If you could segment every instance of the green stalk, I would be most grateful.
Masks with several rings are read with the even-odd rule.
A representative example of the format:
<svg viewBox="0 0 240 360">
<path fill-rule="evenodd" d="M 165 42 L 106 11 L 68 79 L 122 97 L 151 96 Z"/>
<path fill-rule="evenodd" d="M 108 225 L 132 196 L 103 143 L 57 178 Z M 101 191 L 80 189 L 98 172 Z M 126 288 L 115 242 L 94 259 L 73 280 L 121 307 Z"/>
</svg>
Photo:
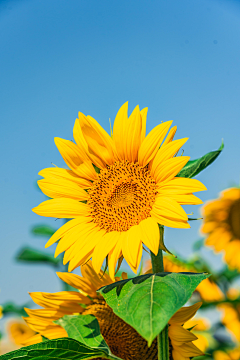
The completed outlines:
<svg viewBox="0 0 240 360">
<path fill-rule="evenodd" d="M 162 331 L 157 337 L 158 355 L 158 360 L 169 360 L 169 350 L 168 329 L 168 325 L 166 325 L 166 326 Z M 151 252 L 151 258 L 153 274 L 154 273 L 164 272 L 163 257 L 162 251 L 159 247 L 158 253 L 159 254 L 155 255 Z M 160 236 L 160 240 L 159 244 L 164 242 L 163 241 L 164 232 L 164 228 L 163 226 L 159 226 Z"/>
</svg>

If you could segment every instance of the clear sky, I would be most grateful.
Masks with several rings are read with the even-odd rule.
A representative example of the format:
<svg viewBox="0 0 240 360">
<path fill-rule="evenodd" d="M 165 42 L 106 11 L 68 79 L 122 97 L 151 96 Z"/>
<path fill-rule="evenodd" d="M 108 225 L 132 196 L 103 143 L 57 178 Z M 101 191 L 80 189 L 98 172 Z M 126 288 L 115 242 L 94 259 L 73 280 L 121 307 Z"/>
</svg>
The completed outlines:
<svg viewBox="0 0 240 360">
<path fill-rule="evenodd" d="M 138 104 L 142 107 L 149 107 L 147 128 L 148 132 L 161 121 L 172 120 L 178 127 L 177 138 L 190 137 L 183 152 L 193 159 L 219 147 L 224 137 L 225 150 L 215 163 L 197 177 L 209 190 L 199 196 L 205 201 L 215 197 L 225 188 L 239 183 L 240 173 L 239 161 L 240 157 L 239 137 L 240 129 L 240 2 L 230 0 L 150 0 L 92 1 L 82 0 L 0 0 L 0 60 L 1 182 L 1 217 L 0 304 L 13 298 L 19 304 L 29 300 L 27 291 L 59 291 L 60 286 L 52 269 L 41 266 L 30 266 L 14 263 L 13 258 L 22 245 L 29 245 L 43 250 L 45 241 L 30 234 L 30 227 L 41 222 L 59 227 L 60 223 L 51 218 L 41 218 L 30 210 L 45 199 L 35 185 L 40 170 L 53 164 L 60 166 L 65 165 L 53 141 L 55 136 L 72 140 L 72 129 L 78 110 L 95 118 L 109 132 L 109 117 L 113 121 L 120 106 L 128 99 L 130 112 Z M 190 255 L 193 242 L 199 238 L 200 221 L 193 224 L 190 230 L 166 230 L 166 244 L 182 255 Z M 221 258 L 206 250 L 205 255 L 217 267 Z M 199 216 L 200 207 L 188 207 L 188 212 L 194 211 L 194 216 Z M 45 251 L 53 254 L 54 247 Z"/>
</svg>

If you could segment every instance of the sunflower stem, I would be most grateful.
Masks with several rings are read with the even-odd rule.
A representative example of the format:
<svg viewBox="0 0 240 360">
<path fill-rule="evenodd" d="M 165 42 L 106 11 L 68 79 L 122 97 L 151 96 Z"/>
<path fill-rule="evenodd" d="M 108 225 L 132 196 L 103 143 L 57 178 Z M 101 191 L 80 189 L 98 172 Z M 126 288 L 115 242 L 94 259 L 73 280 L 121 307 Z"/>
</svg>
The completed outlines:
<svg viewBox="0 0 240 360">
<path fill-rule="evenodd" d="M 158 353 L 158 360 L 169 360 L 169 350 L 168 329 L 168 325 L 166 325 L 166 326 L 162 331 L 157 337 Z M 163 258 L 163 254 L 161 249 L 159 247 L 158 254 L 156 255 L 151 252 L 151 260 L 153 273 L 165 272 L 164 271 Z M 160 239 L 159 244 L 164 242 L 163 241 L 164 232 L 164 228 L 163 226 L 159 226 L 160 235 Z"/>
</svg>

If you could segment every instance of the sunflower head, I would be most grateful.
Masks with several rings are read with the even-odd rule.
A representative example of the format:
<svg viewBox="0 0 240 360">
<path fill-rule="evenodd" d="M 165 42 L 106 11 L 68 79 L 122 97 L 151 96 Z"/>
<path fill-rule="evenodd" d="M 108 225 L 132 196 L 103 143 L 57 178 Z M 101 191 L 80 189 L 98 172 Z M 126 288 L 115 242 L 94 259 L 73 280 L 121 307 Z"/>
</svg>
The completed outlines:
<svg viewBox="0 0 240 360">
<path fill-rule="evenodd" d="M 206 246 L 212 246 L 216 252 L 224 251 L 224 259 L 231 268 L 240 270 L 240 188 L 230 188 L 221 193 L 218 199 L 210 201 L 202 207 L 202 212 L 204 220 L 203 225 L 201 229 L 202 233 L 207 235 L 206 242 Z"/>
<path fill-rule="evenodd" d="M 142 248 L 143 244 L 156 254 L 159 248 L 159 224 L 175 228 L 189 228 L 188 217 L 181 205 L 203 203 L 192 193 L 197 191 L 206 190 L 205 186 L 198 180 L 176 177 L 179 172 L 189 160 L 189 156 L 177 156 L 179 150 L 188 139 L 173 140 L 176 130 L 176 126 L 171 129 L 172 120 L 157 125 L 146 137 L 146 128 L 147 108 L 140 110 L 138 105 L 128 117 L 128 103 L 125 103 L 117 113 L 114 123 L 112 137 L 90 116 L 79 113 L 73 129 L 74 142 L 58 138 L 54 138 L 56 145 L 69 169 L 63 169 L 58 167 L 45 169 L 38 173 L 44 178 L 38 182 L 42 192 L 51 198 L 32 210 L 38 215 L 72 219 L 55 233 L 48 242 L 47 247 L 59 240 L 56 252 L 56 256 L 64 251 L 64 264 L 69 263 L 69 272 L 86 262 L 91 258 L 95 272 L 99 272 L 105 258 L 108 258 L 110 277 L 114 279 L 115 266 L 119 258 L 123 256 L 136 274 L 142 255 Z"/>
</svg>

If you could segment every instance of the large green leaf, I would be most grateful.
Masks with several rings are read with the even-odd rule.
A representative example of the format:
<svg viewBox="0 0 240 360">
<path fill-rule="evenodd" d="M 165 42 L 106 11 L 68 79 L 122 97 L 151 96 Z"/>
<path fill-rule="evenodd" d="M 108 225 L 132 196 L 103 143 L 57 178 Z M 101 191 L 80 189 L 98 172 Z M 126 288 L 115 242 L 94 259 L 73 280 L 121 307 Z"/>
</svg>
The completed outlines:
<svg viewBox="0 0 240 360">
<path fill-rule="evenodd" d="M 53 235 L 56 231 L 57 229 L 52 228 L 51 226 L 45 225 L 37 225 L 33 227 L 32 226 L 31 233 L 35 235 L 49 237 Z"/>
<path fill-rule="evenodd" d="M 111 358 L 116 359 L 120 359 L 112 354 L 108 346 L 100 332 L 99 324 L 96 318 L 92 315 L 66 315 L 60 319 L 54 322 L 59 325 L 65 329 L 69 337 L 74 339 L 88 346 L 105 352 Z"/>
<path fill-rule="evenodd" d="M 210 276 L 205 273 L 158 273 L 156 274 L 148 274 L 114 283 L 101 288 L 99 291 L 106 301 L 109 306 L 113 309 L 114 313 L 135 329 L 143 338 L 147 340 L 149 346 L 156 337 L 164 328 L 167 324 L 169 320 L 174 314 L 178 310 L 184 305 L 191 296 L 193 292 L 200 282 Z"/>
<path fill-rule="evenodd" d="M 191 178 L 195 176 L 207 167 L 218 157 L 222 150 L 223 150 L 224 146 L 223 141 L 219 149 L 215 151 L 212 151 L 206 154 L 200 158 L 198 159 L 188 161 L 188 162 L 183 168 L 177 175 L 177 177 L 180 177 Z"/>
<path fill-rule="evenodd" d="M 100 350 L 91 348 L 73 339 L 69 338 L 61 338 L 42 342 L 34 345 L 28 346 L 1 356 L 0 355 L 0 360 L 17 360 L 15 359 L 24 360 L 70 360 L 93 359 L 98 357 L 114 359 L 106 355 L 106 353 Z"/>
<path fill-rule="evenodd" d="M 18 261 L 28 262 L 41 263 L 47 264 L 55 266 L 59 266 L 58 265 L 61 261 L 61 259 L 59 258 L 54 258 L 54 256 L 50 254 L 47 254 L 36 249 L 29 247 L 23 247 L 16 256 L 15 259 Z"/>
</svg>

